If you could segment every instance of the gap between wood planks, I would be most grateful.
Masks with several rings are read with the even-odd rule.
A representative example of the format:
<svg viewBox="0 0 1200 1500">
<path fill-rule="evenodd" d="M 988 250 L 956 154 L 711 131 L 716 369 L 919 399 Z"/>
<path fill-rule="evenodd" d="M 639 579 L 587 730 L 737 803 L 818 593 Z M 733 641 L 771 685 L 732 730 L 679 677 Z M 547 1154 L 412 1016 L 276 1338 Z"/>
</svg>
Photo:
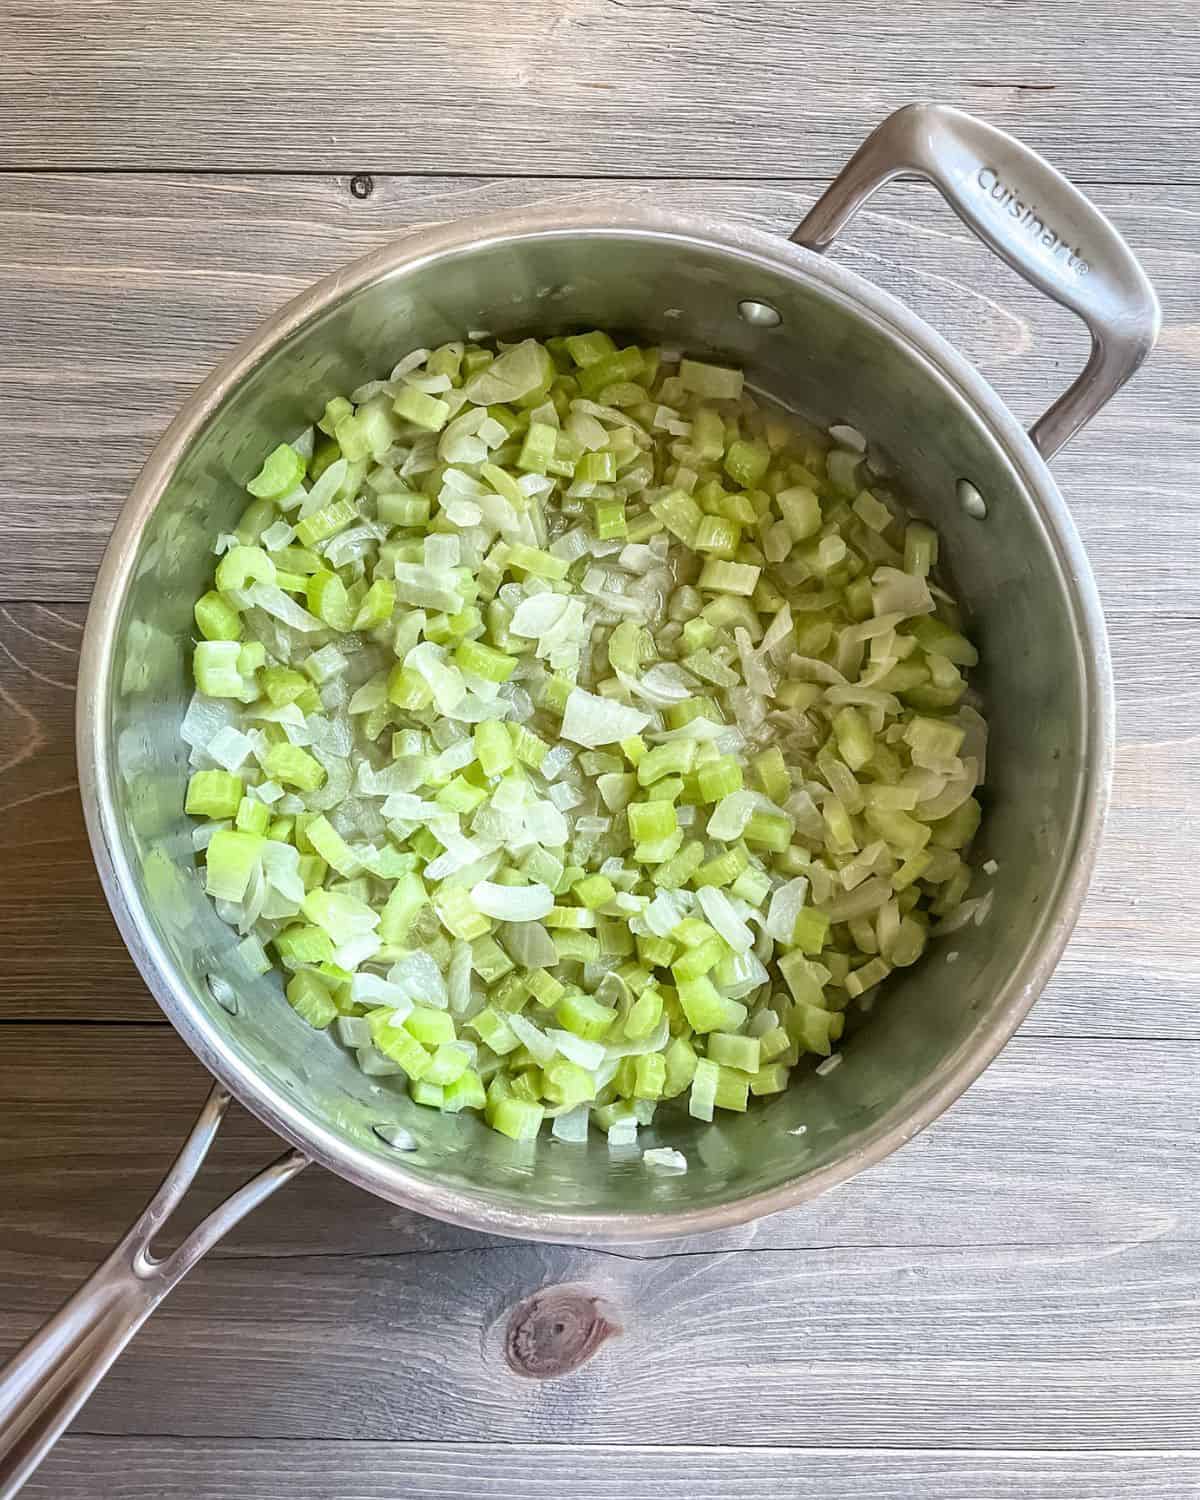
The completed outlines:
<svg viewBox="0 0 1200 1500">
<path fill-rule="evenodd" d="M 838 173 L 808 174 L 798 172 L 734 174 L 682 170 L 678 172 L 550 172 L 533 170 L 468 172 L 425 169 L 398 169 L 362 164 L 340 172 L 299 167 L 263 169 L 248 165 L 216 168 L 180 164 L 120 168 L 82 165 L 0 166 L 0 178 L 30 176 L 80 176 L 120 178 L 202 177 L 216 179 L 253 177 L 264 180 L 296 178 L 338 181 L 366 175 L 373 178 L 460 181 L 526 181 L 598 183 L 711 181 L 723 185 L 749 185 L 787 182 L 802 186 L 819 187 L 831 183 Z M 1184 178 L 1142 179 L 1106 175 L 1094 178 L 1077 174 L 1070 179 L 1079 188 L 1194 188 L 1197 184 Z M 927 180 L 913 173 L 902 173 L 888 180 L 890 184 L 913 184 Z"/>
</svg>

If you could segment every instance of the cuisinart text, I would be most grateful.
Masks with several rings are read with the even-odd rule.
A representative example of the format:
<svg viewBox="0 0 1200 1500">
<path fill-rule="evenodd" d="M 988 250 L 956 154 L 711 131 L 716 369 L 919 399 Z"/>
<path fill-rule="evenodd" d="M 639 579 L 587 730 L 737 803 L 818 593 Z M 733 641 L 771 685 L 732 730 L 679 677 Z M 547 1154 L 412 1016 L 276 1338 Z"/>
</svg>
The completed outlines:
<svg viewBox="0 0 1200 1500">
<path fill-rule="evenodd" d="M 1061 259 L 1068 269 L 1078 276 L 1086 275 L 1090 267 L 1078 248 L 1073 248 L 1052 228 L 1048 226 L 1036 208 L 1018 196 L 1015 190 L 1004 183 L 996 169 L 986 164 L 977 173 L 976 182 L 996 203 L 1007 210 L 1008 214 L 1019 221 L 1020 228 L 1052 252 L 1053 256 Z"/>
</svg>

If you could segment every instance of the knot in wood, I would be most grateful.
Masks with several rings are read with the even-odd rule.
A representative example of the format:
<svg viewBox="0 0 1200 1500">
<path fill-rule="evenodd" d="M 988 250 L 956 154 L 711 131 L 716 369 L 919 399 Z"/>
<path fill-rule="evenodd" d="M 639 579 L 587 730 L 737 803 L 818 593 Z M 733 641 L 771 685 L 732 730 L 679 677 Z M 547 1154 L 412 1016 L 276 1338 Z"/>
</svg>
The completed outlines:
<svg viewBox="0 0 1200 1500">
<path fill-rule="evenodd" d="M 505 1338 L 505 1358 L 513 1372 L 525 1378 L 546 1379 L 560 1377 L 573 1371 L 593 1356 L 608 1337 L 622 1333 L 622 1329 L 602 1299 L 580 1286 L 562 1285 L 543 1289 L 519 1304 L 510 1317 Z"/>
</svg>

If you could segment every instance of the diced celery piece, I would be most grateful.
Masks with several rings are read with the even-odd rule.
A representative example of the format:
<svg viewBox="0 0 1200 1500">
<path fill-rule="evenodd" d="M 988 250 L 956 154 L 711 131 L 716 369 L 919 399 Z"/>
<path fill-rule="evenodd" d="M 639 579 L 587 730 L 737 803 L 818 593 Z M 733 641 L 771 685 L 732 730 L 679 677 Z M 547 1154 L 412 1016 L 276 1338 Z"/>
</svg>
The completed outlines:
<svg viewBox="0 0 1200 1500">
<path fill-rule="evenodd" d="M 666 838 L 676 831 L 677 825 L 676 809 L 669 803 L 662 800 L 631 804 L 626 810 L 631 836 L 639 843 L 647 843 Z"/>
<path fill-rule="evenodd" d="M 572 991 L 563 996 L 555 1007 L 556 1019 L 561 1028 L 589 1041 L 598 1041 L 608 1033 L 617 1013 L 581 991 Z"/>
<path fill-rule="evenodd" d="M 570 336 L 564 339 L 564 347 L 577 367 L 586 368 L 595 364 L 615 352 L 616 346 L 608 334 L 601 331 L 593 331 L 588 333 Z"/>
<path fill-rule="evenodd" d="M 568 1108 L 595 1098 L 598 1089 L 594 1078 L 583 1066 L 559 1055 L 546 1063 L 543 1069 L 543 1086 L 545 1097 L 557 1106 Z"/>
<path fill-rule="evenodd" d="M 706 1058 L 699 1058 L 696 1063 L 692 1080 L 689 1104 L 689 1113 L 695 1118 L 705 1121 L 712 1121 L 721 1072 L 720 1065 Z"/>
<path fill-rule="evenodd" d="M 741 398 L 743 387 L 743 376 L 741 371 L 686 358 L 681 361 L 679 375 L 683 390 L 707 400 L 737 400 Z"/>
<path fill-rule="evenodd" d="M 689 1023 L 696 1032 L 703 1033 L 717 1031 L 724 1026 L 729 1002 L 720 993 L 706 976 L 701 976 L 681 982 L 678 986 L 679 1002 Z"/>
<path fill-rule="evenodd" d="M 395 607 L 395 586 L 392 580 L 384 578 L 373 582 L 359 605 L 353 623 L 354 630 L 365 630 L 390 621 Z"/>
<path fill-rule="evenodd" d="M 345 585 L 337 574 L 323 568 L 309 577 L 306 590 L 306 599 L 309 610 L 332 629 L 345 632 L 350 629 L 355 612 Z"/>
<path fill-rule="evenodd" d="M 836 1013 L 809 1004 L 796 1004 L 786 1020 L 786 1028 L 790 1037 L 805 1051 L 828 1057 L 832 1049 L 831 1031 L 835 1021 L 840 1020 Z"/>
<path fill-rule="evenodd" d="M 749 1073 L 756 1073 L 760 1065 L 760 1044 L 757 1038 L 741 1036 L 720 1032 L 714 1032 L 709 1035 L 706 1055 L 720 1064 Z"/>
<path fill-rule="evenodd" d="M 317 964 L 333 960 L 333 942 L 324 930 L 314 925 L 297 925 L 286 928 L 275 937 L 274 944 L 281 961 L 288 966 L 298 966 L 302 964 Z"/>
<path fill-rule="evenodd" d="M 828 940 L 830 925 L 830 919 L 821 912 L 811 907 L 803 907 L 796 916 L 791 942 L 801 953 L 810 955 L 819 954 Z"/>
<path fill-rule="evenodd" d="M 483 1110 L 486 1103 L 486 1096 L 482 1081 L 477 1071 L 468 1067 L 457 1078 L 444 1085 L 442 1107 L 444 1112 L 455 1113 L 467 1108 Z"/>
<path fill-rule="evenodd" d="M 848 705 L 840 709 L 833 718 L 834 729 L 840 755 L 853 772 L 867 765 L 873 759 L 875 752 L 874 738 L 863 714 L 856 708 Z"/>
<path fill-rule="evenodd" d="M 508 681 L 517 665 L 517 659 L 478 641 L 463 641 L 458 647 L 455 654 L 455 662 L 462 671 L 469 672 L 490 681 L 500 683 Z"/>
<path fill-rule="evenodd" d="M 246 683 L 239 669 L 240 648 L 237 640 L 214 640 L 198 642 L 193 655 L 193 672 L 198 690 L 207 697 L 240 698 L 246 690 Z"/>
<path fill-rule="evenodd" d="M 222 770 L 202 770 L 194 773 L 189 781 L 186 795 L 185 810 L 188 814 L 216 819 L 233 818 L 237 813 L 243 797 L 243 782 L 239 776 Z M 250 831 L 259 832 L 264 830 L 256 829 Z"/>
<path fill-rule="evenodd" d="M 243 627 L 241 617 L 237 609 L 216 590 L 203 594 L 194 607 L 194 616 L 198 628 L 207 641 L 236 642 L 241 638 Z"/>
<path fill-rule="evenodd" d="M 362 867 L 358 857 L 322 814 L 311 821 L 305 829 L 305 835 L 316 853 L 330 866 L 347 879 L 360 873 Z"/>
<path fill-rule="evenodd" d="M 697 587 L 706 590 L 749 597 L 754 592 L 762 572 L 759 566 L 710 558 L 704 564 L 697 581 Z"/>
<path fill-rule="evenodd" d="M 300 747 L 285 743 L 271 745 L 263 759 L 263 768 L 270 780 L 292 786 L 302 791 L 314 791 L 322 786 L 326 778 L 325 768 L 312 755 Z"/>
<path fill-rule="evenodd" d="M 487 777 L 496 776 L 509 769 L 514 761 L 512 740 L 504 724 L 495 720 L 485 720 L 474 727 L 474 750 L 479 764 Z"/>
<path fill-rule="evenodd" d="M 651 786 L 666 776 L 683 775 L 690 772 L 695 761 L 698 748 L 697 742 L 689 740 L 681 740 L 653 747 L 640 758 L 636 768 L 637 781 L 642 787 Z"/>
<path fill-rule="evenodd" d="M 516 1141 L 530 1140 L 536 1137 L 545 1115 L 545 1109 L 540 1105 L 515 1098 L 500 1100 L 493 1112 L 490 1123 L 494 1130 Z"/>
<path fill-rule="evenodd" d="M 386 1007 L 372 1011 L 368 1018 L 374 1045 L 378 1051 L 399 1065 L 411 1080 L 418 1080 L 424 1077 L 432 1061 L 430 1054 L 403 1024 L 394 1024 L 397 1012 L 390 1008 Z"/>
<path fill-rule="evenodd" d="M 468 891 L 464 888 L 443 886 L 434 897 L 434 907 L 444 927 L 455 937 L 469 942 L 488 933 L 491 927 L 490 919 L 478 911 L 471 899 Z"/>
<path fill-rule="evenodd" d="M 281 498 L 295 489 L 303 476 L 305 467 L 304 460 L 289 444 L 280 444 L 267 457 L 258 473 L 248 482 L 246 487 L 250 493 L 258 497 L 269 499 Z"/>
<path fill-rule="evenodd" d="M 428 431 L 437 432 L 444 427 L 450 416 L 450 407 L 448 403 L 410 386 L 406 386 L 394 400 L 394 412 L 402 419 Z"/>
<path fill-rule="evenodd" d="M 627 1014 L 624 1027 L 626 1037 L 630 1040 L 640 1040 L 650 1035 L 658 1025 L 663 1011 L 663 1000 L 661 992 L 655 987 L 648 985 L 642 992 Z"/>
<path fill-rule="evenodd" d="M 263 836 L 267 835 L 271 820 L 269 807 L 263 802 L 244 796 L 239 801 L 235 816 L 235 827 L 243 831 Z"/>
<path fill-rule="evenodd" d="M 696 773 L 700 792 L 705 803 L 714 803 L 743 787 L 742 767 L 733 756 L 722 756 L 699 766 Z"/>
<path fill-rule="evenodd" d="M 597 874 L 576 882 L 572 888 L 576 897 L 585 908 L 594 909 L 602 907 L 612 900 L 615 893 L 615 888 L 610 880 L 605 876 Z"/>
<path fill-rule="evenodd" d="M 415 872 L 408 872 L 401 875 L 394 884 L 381 914 L 380 935 L 384 943 L 393 946 L 402 947 L 407 945 L 412 925 L 418 914 L 428 905 L 428 897 L 422 877 Z"/>
<path fill-rule="evenodd" d="M 467 1025 L 476 1032 L 482 1042 L 494 1052 L 501 1055 L 514 1051 L 520 1045 L 519 1040 L 509 1025 L 504 1015 L 490 1006 L 479 1012 Z"/>
<path fill-rule="evenodd" d="M 298 523 L 296 529 L 298 539 L 304 547 L 312 547 L 331 538 L 357 520 L 359 514 L 348 500 L 338 499 L 316 511 L 311 513 Z"/>
<path fill-rule="evenodd" d="M 785 1091 L 789 1081 L 789 1069 L 784 1063 L 777 1062 L 763 1065 L 750 1077 L 749 1086 L 751 1094 L 758 1096 L 767 1096 Z"/>
<path fill-rule="evenodd" d="M 405 1029 L 427 1048 L 434 1049 L 455 1040 L 455 1029 L 453 1020 L 446 1010 L 415 1004 L 403 1022 Z"/>
<path fill-rule="evenodd" d="M 692 877 L 692 884 L 698 888 L 704 886 L 723 886 L 728 885 L 738 878 L 749 865 L 749 855 L 744 848 L 735 845 L 720 855 L 700 865 Z"/>
<path fill-rule="evenodd" d="M 748 1107 L 748 1098 L 750 1079 L 748 1075 L 733 1068 L 721 1065 L 719 1072 L 715 1094 L 715 1107 L 744 1113 Z"/>
<path fill-rule="evenodd" d="M 289 1004 L 308 1024 L 316 1029 L 326 1029 L 338 1015 L 338 1010 L 327 988 L 312 971 L 302 971 L 295 974 L 286 987 L 286 994 Z"/>
<path fill-rule="evenodd" d="M 744 489 L 753 488 L 764 476 L 770 464 L 770 450 L 764 442 L 737 440 L 730 445 L 725 454 L 724 469 L 735 481 L 738 486 Z"/>
<path fill-rule="evenodd" d="M 210 896 L 232 902 L 240 902 L 244 896 L 252 874 L 259 861 L 266 841 L 259 836 L 232 829 L 220 829 L 213 835 L 206 852 L 206 891 Z"/>
</svg>

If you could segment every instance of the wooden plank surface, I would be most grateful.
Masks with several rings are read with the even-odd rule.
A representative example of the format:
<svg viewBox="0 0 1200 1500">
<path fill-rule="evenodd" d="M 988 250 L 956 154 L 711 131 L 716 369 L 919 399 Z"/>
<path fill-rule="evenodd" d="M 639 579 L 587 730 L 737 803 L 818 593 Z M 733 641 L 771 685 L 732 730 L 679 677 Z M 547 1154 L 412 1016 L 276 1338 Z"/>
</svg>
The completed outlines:
<svg viewBox="0 0 1200 1500">
<path fill-rule="evenodd" d="M 0 495 L 11 544 L 0 558 L 0 600 L 85 600 L 112 522 L 152 444 L 195 384 L 269 313 L 321 274 L 419 224 L 528 204 L 638 199 L 665 209 L 738 220 L 783 235 L 797 224 L 816 192 L 797 183 L 629 182 L 376 178 L 368 200 L 354 199 L 347 179 L 31 174 L 10 175 L 0 196 L 0 326 L 12 331 L 0 367 L 0 428 L 7 434 Z M 1114 187 L 1097 192 L 1098 202 L 1129 232 L 1163 300 L 1168 327 L 1161 347 L 1143 373 L 1056 460 L 1055 469 L 1096 565 L 1106 606 L 1117 613 L 1200 612 L 1200 576 L 1180 560 L 1200 548 L 1200 508 L 1193 501 L 1192 470 L 1197 454 L 1191 395 L 1200 379 L 1200 305 L 1195 228 L 1200 219 L 1200 190 Z M 926 186 L 895 184 L 835 251 L 842 262 L 901 296 L 964 351 L 1024 419 L 1031 420 L 1058 395 L 1087 354 L 1082 326 L 991 258 Z"/>
<path fill-rule="evenodd" d="M 1200 1261 L 1194 1245 L 1160 1238 L 1120 1247 L 1047 1246 L 716 1251 L 649 1259 L 566 1246 L 516 1244 L 375 1257 L 314 1255 L 270 1260 L 219 1258 L 173 1293 L 97 1391 L 77 1429 L 87 1433 L 304 1440 L 317 1430 L 326 1440 L 605 1443 L 789 1445 L 1173 1450 L 1194 1444 L 1200 1303 Z M 527 1299 L 546 1289 L 599 1305 L 611 1332 L 581 1366 L 552 1380 L 529 1379 L 510 1366 L 510 1330 Z M 70 1290 L 87 1262 L 13 1254 L 0 1271 L 7 1337 L 31 1332 L 41 1311 Z"/>
<path fill-rule="evenodd" d="M 1200 1116 L 1200 1043 L 1036 1038 L 1021 1034 L 944 1119 L 879 1167 L 804 1208 L 714 1236 L 622 1250 L 625 1255 L 659 1257 L 707 1251 L 1055 1245 L 1061 1241 L 1113 1252 L 1152 1239 L 1200 1245 L 1200 1185 L 1194 1169 L 1195 1119 Z M 207 1091 L 207 1075 L 166 1026 L 6 1025 L 0 1054 L 0 1243 L 9 1254 L 38 1258 L 46 1269 L 99 1260 L 153 1192 Z M 498 1243 L 372 1199 L 315 1168 L 249 1218 L 213 1253 L 219 1257 L 261 1260 L 324 1256 L 390 1256 Z M 236 1110 L 222 1133 L 187 1210 L 198 1219 L 277 1152 L 276 1139 L 248 1115 Z M 34 1294 L 18 1277 L 0 1296 L 0 1349 L 19 1335 L 8 1319 L 51 1308 L 56 1293 L 44 1286 Z"/>
<path fill-rule="evenodd" d="M 912 99 L 936 98 L 974 110 L 1029 137 L 1070 171 L 1091 180 L 1200 181 L 1183 142 L 1194 129 L 1196 10 L 1190 0 L 1158 0 L 1150 11 L 1109 5 L 1099 12 L 1064 2 L 1030 9 L 1016 0 L 982 6 L 971 0 L 914 0 L 852 8 L 837 0 L 743 0 L 735 9 L 698 0 L 535 0 L 502 10 L 481 0 L 360 0 L 351 8 L 331 0 L 261 0 L 251 8 L 225 0 L 78 0 L 74 5 L 10 5 L 5 38 L 8 83 L 0 99 L 0 165 L 489 173 L 718 175 L 831 174 L 859 143 L 865 126 Z"/>
<path fill-rule="evenodd" d="M 35 1500 L 95 1500 L 96 1473 L 118 1475 L 105 1500 L 156 1500 L 173 1493 L 192 1500 L 295 1500 L 296 1495 L 321 1500 L 504 1500 L 517 1493 L 525 1500 L 657 1500 L 665 1493 L 701 1500 L 910 1500 L 1021 1499 L 1052 1494 L 1056 1500 L 1095 1500 L 1098 1495 L 1120 1494 L 1128 1500 L 1192 1500 L 1200 1490 L 1200 1451 L 1107 1451 L 1102 1454 L 912 1447 L 867 1450 L 826 1447 L 567 1446 L 552 1443 L 476 1444 L 229 1440 L 72 1436 L 63 1442 L 26 1493 Z"/>
<path fill-rule="evenodd" d="M 0 1360 L 71 1289 L 139 1209 L 188 1128 L 207 1078 L 149 1000 L 103 906 L 77 807 L 70 715 L 84 605 L 111 521 L 154 440 L 197 381 L 268 313 L 323 273 L 421 223 L 528 204 L 635 199 L 787 233 L 873 123 L 914 96 L 956 102 L 1014 130 L 1083 182 L 1129 236 L 1161 294 L 1167 325 L 1144 373 L 1054 463 L 1094 564 L 1109 617 L 1120 710 L 1113 812 L 1095 884 L 1059 972 L 1018 1038 L 944 1119 L 883 1165 L 806 1208 L 717 1236 L 606 1253 L 506 1243 L 410 1215 L 314 1169 L 243 1224 L 151 1322 L 28 1493 L 42 1500 L 276 1500 L 529 1496 L 935 1500 L 1200 1496 L 1200 1179 L 1196 1122 L 1200 1109 L 1200 680 L 1192 669 L 1200 639 L 1200 436 L 1199 175 L 1192 150 L 1200 15 L 1192 0 L 1158 0 L 1147 10 L 951 0 L 861 5 L 745 0 L 733 11 L 690 0 L 546 0 L 516 8 L 406 0 L 269 0 L 250 8 L 172 0 L 23 0 L 2 10 L 5 87 L 0 93 L 0 432 L 0 934 L 8 964 L 0 996 Z M 988 257 L 926 187 L 900 182 L 863 214 L 835 255 L 904 299 L 963 349 L 1025 421 L 1044 409 L 1083 361 L 1083 330 Z M 599 1300 L 617 1333 L 571 1375 L 520 1379 L 507 1363 L 508 1330 L 536 1293 Z M 180 1227 L 195 1220 L 275 1151 L 273 1137 L 235 1108 Z"/>
</svg>

